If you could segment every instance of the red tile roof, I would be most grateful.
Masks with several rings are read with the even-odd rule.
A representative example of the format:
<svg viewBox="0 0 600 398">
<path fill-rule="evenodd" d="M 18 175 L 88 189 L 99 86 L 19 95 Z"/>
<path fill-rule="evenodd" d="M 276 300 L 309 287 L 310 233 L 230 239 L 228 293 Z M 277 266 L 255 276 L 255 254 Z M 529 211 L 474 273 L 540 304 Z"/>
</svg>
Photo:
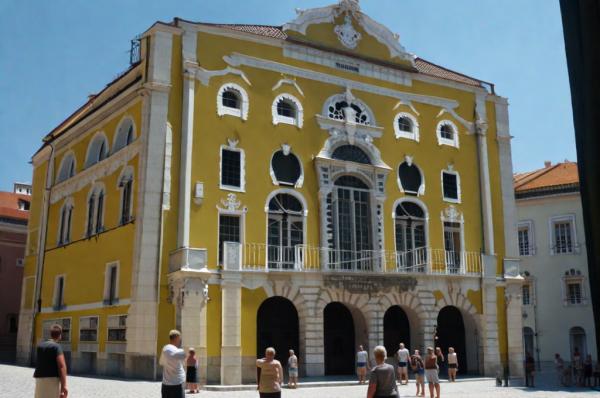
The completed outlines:
<svg viewBox="0 0 600 398">
<path fill-rule="evenodd" d="M 29 216 L 29 211 L 19 210 L 19 200 L 23 200 L 30 203 L 31 199 L 29 195 L 18 194 L 10 192 L 0 192 L 0 218 L 6 218 L 18 220 L 27 220 Z"/>
<path fill-rule="evenodd" d="M 514 174 L 514 189 L 517 194 L 531 191 L 550 190 L 554 190 L 571 186 L 572 187 L 579 186 L 579 179 L 577 166 L 576 162 L 565 161 L 554 165 L 549 165 L 543 168 L 528 172 Z"/>
<path fill-rule="evenodd" d="M 421 58 L 417 57 L 415 60 L 415 66 L 418 72 L 427 75 L 434 77 L 480 87 L 484 85 L 490 85 L 490 83 L 477 79 L 468 76 L 437 65 Z M 282 26 L 262 25 L 229 24 L 196 23 L 200 25 L 211 26 L 229 29 L 283 40 L 287 39 L 287 34 L 283 31 Z"/>
</svg>

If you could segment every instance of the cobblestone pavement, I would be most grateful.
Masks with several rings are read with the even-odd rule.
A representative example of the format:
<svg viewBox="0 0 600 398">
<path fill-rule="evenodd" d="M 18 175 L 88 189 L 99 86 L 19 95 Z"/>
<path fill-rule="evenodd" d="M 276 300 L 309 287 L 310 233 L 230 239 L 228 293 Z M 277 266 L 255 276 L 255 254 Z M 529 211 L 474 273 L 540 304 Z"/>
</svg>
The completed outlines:
<svg viewBox="0 0 600 398">
<path fill-rule="evenodd" d="M 442 381 L 442 397 L 481 398 L 517 398 L 521 397 L 536 398 L 574 398 L 595 396 L 600 398 L 600 392 L 587 389 L 571 389 L 559 390 L 542 381 L 542 387 L 538 389 L 527 389 L 520 387 L 495 387 L 493 381 L 488 379 L 463 381 L 451 384 Z M 69 381 L 69 397 L 78 398 L 145 398 L 160 397 L 160 384 L 156 382 L 113 380 L 70 376 Z M 32 398 L 34 390 L 34 381 L 32 377 L 33 369 L 7 365 L 0 365 L 0 398 Z M 282 397 L 287 398 L 306 398 L 310 397 L 329 398 L 364 398 L 366 394 L 366 386 L 357 386 L 310 388 L 291 390 L 284 390 Z M 257 398 L 259 394 L 255 391 L 225 392 L 208 392 L 204 391 L 199 394 L 190 395 L 186 397 L 229 398 Z M 402 397 L 414 397 L 415 389 L 414 382 L 409 385 L 399 387 Z M 550 386 L 545 388 L 544 383 Z"/>
</svg>

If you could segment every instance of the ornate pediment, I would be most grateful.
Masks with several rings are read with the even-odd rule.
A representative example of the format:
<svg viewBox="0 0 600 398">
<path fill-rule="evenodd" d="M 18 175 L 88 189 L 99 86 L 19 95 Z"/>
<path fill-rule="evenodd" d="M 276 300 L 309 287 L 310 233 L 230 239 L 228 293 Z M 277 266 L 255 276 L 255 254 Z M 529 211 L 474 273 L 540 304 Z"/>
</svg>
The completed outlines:
<svg viewBox="0 0 600 398">
<path fill-rule="evenodd" d="M 358 0 L 342 0 L 337 3 L 329 6 L 302 10 L 296 10 L 297 14 L 296 18 L 283 26 L 283 30 L 290 36 L 303 41 L 314 42 L 340 48 L 347 51 L 352 51 L 364 56 L 380 59 L 387 59 L 394 62 L 405 64 L 410 67 L 414 67 L 414 57 L 406 51 L 399 41 L 399 36 L 361 11 Z"/>
</svg>

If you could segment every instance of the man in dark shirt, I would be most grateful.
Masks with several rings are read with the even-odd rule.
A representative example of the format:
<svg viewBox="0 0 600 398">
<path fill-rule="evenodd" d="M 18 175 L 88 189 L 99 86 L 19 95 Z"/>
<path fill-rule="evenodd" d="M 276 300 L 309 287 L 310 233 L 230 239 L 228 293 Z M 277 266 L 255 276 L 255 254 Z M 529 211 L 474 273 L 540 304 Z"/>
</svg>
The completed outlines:
<svg viewBox="0 0 600 398">
<path fill-rule="evenodd" d="M 36 368 L 34 374 L 36 381 L 35 398 L 66 398 L 68 393 L 66 379 L 66 366 L 63 352 L 61 347 L 58 343 L 62 335 L 62 328 L 58 325 L 53 325 L 50 330 L 51 339 L 40 343 L 37 347 L 37 355 Z"/>
</svg>

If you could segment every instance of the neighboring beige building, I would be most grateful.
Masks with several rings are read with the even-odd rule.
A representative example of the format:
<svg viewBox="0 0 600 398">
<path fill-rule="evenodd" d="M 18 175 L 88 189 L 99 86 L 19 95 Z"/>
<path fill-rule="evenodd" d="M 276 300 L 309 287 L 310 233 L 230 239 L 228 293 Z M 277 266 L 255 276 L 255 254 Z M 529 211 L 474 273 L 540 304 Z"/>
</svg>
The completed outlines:
<svg viewBox="0 0 600 398">
<path fill-rule="evenodd" d="M 583 356 L 596 353 L 593 311 L 589 295 L 588 266 L 585 245 L 585 238 L 577 168 L 577 163 L 565 161 L 554 165 L 547 161 L 543 169 L 514 175 L 516 201 L 518 214 L 518 235 L 522 274 L 525 279 L 522 295 L 523 307 L 523 333 L 525 350 L 531 352 L 542 367 L 551 366 L 556 352 L 566 360 L 570 360 L 575 349 L 579 350 Z"/>
</svg>

